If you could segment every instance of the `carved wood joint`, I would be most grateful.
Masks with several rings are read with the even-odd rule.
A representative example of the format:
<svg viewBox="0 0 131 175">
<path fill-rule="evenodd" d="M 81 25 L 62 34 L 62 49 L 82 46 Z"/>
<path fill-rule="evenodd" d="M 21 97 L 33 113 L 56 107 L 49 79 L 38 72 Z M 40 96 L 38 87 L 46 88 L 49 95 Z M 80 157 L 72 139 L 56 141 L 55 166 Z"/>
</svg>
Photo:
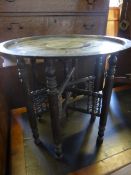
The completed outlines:
<svg viewBox="0 0 131 175">
<path fill-rule="evenodd" d="M 53 93 L 57 93 L 57 85 L 55 73 L 55 69 L 54 62 L 51 60 L 47 61 L 45 61 L 46 66 L 45 70 L 47 82 L 48 93 L 53 94 Z"/>
</svg>

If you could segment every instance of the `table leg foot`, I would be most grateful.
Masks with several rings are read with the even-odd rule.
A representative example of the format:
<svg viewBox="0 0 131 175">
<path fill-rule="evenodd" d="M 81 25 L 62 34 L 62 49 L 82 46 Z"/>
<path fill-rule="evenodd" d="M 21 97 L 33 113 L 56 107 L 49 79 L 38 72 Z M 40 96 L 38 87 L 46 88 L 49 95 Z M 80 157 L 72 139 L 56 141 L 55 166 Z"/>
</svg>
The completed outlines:
<svg viewBox="0 0 131 175">
<path fill-rule="evenodd" d="M 100 126 L 99 127 L 98 135 L 97 140 L 97 145 L 101 145 L 103 143 L 104 137 L 104 133 L 106 125 L 107 117 L 107 116 L 106 114 L 105 118 L 101 119 L 100 117 L 101 122 L 102 121 Z M 102 125 L 102 126 L 101 127 L 101 125 Z"/>
<path fill-rule="evenodd" d="M 38 145 L 40 141 L 39 136 L 38 128 L 37 124 L 36 117 L 34 114 L 32 108 L 31 110 L 31 106 L 28 106 L 27 110 L 28 108 L 28 115 L 29 123 L 32 131 L 33 139 L 34 137 L 34 142 Z"/>
<path fill-rule="evenodd" d="M 39 149 L 43 150 L 41 151 L 46 150 L 49 154 L 50 155 L 54 158 L 58 160 L 64 159 L 63 158 L 64 155 L 62 149 L 62 145 L 61 144 L 59 145 L 54 145 L 53 143 L 49 143 L 49 142 L 42 139 L 40 140 L 36 140 L 39 141 L 34 143 L 39 147 Z"/>
<path fill-rule="evenodd" d="M 96 118 L 96 116 L 92 115 L 91 114 L 90 123 L 94 123 L 94 122 Z"/>
<path fill-rule="evenodd" d="M 41 140 L 39 138 L 35 138 L 37 139 L 34 139 L 34 143 L 37 145 L 40 145 L 41 144 Z"/>
<path fill-rule="evenodd" d="M 62 145 L 61 144 L 59 145 L 55 145 L 55 149 L 56 159 L 60 159 L 63 158 Z"/>
<path fill-rule="evenodd" d="M 96 145 L 99 146 L 103 143 L 103 137 L 98 136 L 97 138 Z"/>
</svg>

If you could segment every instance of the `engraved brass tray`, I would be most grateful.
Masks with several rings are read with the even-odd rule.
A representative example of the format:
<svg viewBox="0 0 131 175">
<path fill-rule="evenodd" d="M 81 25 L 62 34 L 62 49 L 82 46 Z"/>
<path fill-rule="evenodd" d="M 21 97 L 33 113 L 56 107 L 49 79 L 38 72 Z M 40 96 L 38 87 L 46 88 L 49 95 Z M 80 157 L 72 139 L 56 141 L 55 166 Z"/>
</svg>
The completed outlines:
<svg viewBox="0 0 131 175">
<path fill-rule="evenodd" d="M 131 41 L 123 38 L 116 37 L 112 37 L 97 35 L 73 35 L 61 36 L 57 35 L 53 36 L 54 35 L 50 35 L 46 36 L 37 36 L 21 38 L 11 40 L 4 42 L 0 44 L 0 53 L 2 54 L 26 57 L 55 57 L 76 57 L 96 55 L 100 55 L 114 53 L 127 49 L 131 47 Z"/>
</svg>

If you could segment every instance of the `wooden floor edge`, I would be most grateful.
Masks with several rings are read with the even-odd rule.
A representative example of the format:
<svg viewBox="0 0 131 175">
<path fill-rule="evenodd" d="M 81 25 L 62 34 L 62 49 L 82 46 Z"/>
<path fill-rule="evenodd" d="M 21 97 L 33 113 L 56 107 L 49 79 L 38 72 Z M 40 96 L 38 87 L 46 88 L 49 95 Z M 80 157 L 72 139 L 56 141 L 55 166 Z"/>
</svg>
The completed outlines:
<svg viewBox="0 0 131 175">
<path fill-rule="evenodd" d="M 123 167 L 121 167 L 117 169 L 110 173 L 112 174 L 109 175 L 115 175 L 115 172 L 117 175 L 118 172 L 127 167 L 130 165 L 131 165 L 131 162 L 127 164 L 122 166 Z M 123 175 L 122 173 L 121 175 Z"/>
<path fill-rule="evenodd" d="M 26 170 L 25 155 L 24 144 L 23 140 L 24 140 L 23 136 L 22 129 L 18 121 L 17 122 L 17 117 L 15 116 L 12 117 L 11 132 L 11 145 L 10 143 L 11 147 L 11 175 L 26 175 Z"/>
<path fill-rule="evenodd" d="M 127 165 L 122 167 L 110 174 L 111 175 L 130 175 L 131 173 L 130 174 L 131 170 L 131 163 L 127 164 Z"/>
<path fill-rule="evenodd" d="M 126 150 L 122 152 L 108 158 L 100 161 L 95 164 L 91 165 L 75 172 L 70 173 L 67 175 L 92 175 L 90 174 L 99 175 L 103 175 L 110 174 L 123 167 L 131 163 L 131 149 L 127 149 L 129 150 Z"/>
</svg>

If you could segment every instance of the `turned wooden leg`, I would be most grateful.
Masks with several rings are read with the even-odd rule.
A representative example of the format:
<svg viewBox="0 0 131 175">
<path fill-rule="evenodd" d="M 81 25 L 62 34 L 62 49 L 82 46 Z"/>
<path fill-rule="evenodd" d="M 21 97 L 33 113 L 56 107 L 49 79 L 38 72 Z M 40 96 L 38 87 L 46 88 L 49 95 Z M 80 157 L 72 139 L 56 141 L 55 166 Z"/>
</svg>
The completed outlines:
<svg viewBox="0 0 131 175">
<path fill-rule="evenodd" d="M 95 77 L 94 88 L 94 92 L 98 92 L 100 89 L 101 76 L 102 70 L 103 58 L 101 57 L 97 58 L 96 57 L 95 70 Z M 94 122 L 96 117 L 95 113 L 94 115 L 96 109 L 97 103 L 97 97 L 93 97 L 92 103 L 93 103 L 92 107 L 91 122 Z"/>
<path fill-rule="evenodd" d="M 23 86 L 23 89 L 25 93 L 27 105 L 27 110 L 28 114 L 29 122 L 33 135 L 34 139 L 36 144 L 39 144 L 40 143 L 38 130 L 36 118 L 33 108 L 33 104 L 32 97 L 30 91 L 31 93 L 30 81 L 29 83 L 28 69 L 24 59 L 23 58 L 19 58 L 17 61 L 18 71 L 20 80 Z"/>
<path fill-rule="evenodd" d="M 38 89 L 38 85 L 36 75 L 36 59 L 35 58 L 30 60 L 31 66 L 31 74 L 32 78 L 31 76 L 32 80 L 32 87 L 33 85 L 32 90 L 34 90 Z"/>
<path fill-rule="evenodd" d="M 58 96 L 57 83 L 56 81 L 55 70 L 53 63 L 53 60 L 47 60 L 46 63 L 46 75 L 47 85 L 48 93 L 49 105 L 51 121 L 52 133 L 54 141 L 55 147 L 55 153 L 57 158 L 61 158 L 62 156 L 62 146 L 61 141 L 60 124 L 60 112 Z"/>
<path fill-rule="evenodd" d="M 114 78 L 115 70 L 116 66 L 117 58 L 115 55 L 111 55 L 109 59 L 109 64 L 107 72 L 105 79 L 105 83 L 103 91 L 103 95 L 102 106 L 100 120 L 99 125 L 99 129 L 98 134 L 97 143 L 100 144 L 103 142 L 104 133 L 107 120 L 108 111 L 109 109 L 110 101 L 112 90 Z"/>
<path fill-rule="evenodd" d="M 28 95 L 27 104 L 27 109 L 29 121 L 33 136 L 34 137 L 34 141 L 36 144 L 40 144 L 39 134 L 38 129 L 37 123 L 36 116 L 33 109 L 32 99 L 31 99 L 30 95 Z"/>
</svg>

